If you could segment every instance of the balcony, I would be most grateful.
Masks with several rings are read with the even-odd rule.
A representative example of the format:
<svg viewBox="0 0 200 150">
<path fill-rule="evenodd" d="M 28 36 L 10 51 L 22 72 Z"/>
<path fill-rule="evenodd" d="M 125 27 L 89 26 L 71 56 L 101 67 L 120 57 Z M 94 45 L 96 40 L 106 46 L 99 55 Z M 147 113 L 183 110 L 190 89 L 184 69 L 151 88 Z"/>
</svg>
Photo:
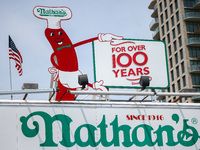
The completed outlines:
<svg viewBox="0 0 200 150">
<path fill-rule="evenodd" d="M 188 12 L 183 15 L 183 19 L 186 21 L 200 21 L 200 12 Z"/>
<path fill-rule="evenodd" d="M 194 58 L 200 61 L 200 50 L 191 49 L 194 47 L 189 47 L 189 56 L 192 58 Z"/>
<path fill-rule="evenodd" d="M 155 4 L 153 10 L 154 8 L 154 10 L 151 16 L 153 18 L 157 18 L 158 17 L 158 13 L 157 4 Z"/>
<path fill-rule="evenodd" d="M 200 100 L 200 96 L 192 96 L 192 100 Z"/>
<path fill-rule="evenodd" d="M 188 38 L 186 42 L 186 45 L 189 46 L 200 46 L 200 37 L 191 37 L 193 38 Z"/>
<path fill-rule="evenodd" d="M 195 33 L 194 31 L 195 34 L 200 34 L 200 24 L 198 24 L 195 29 Z"/>
<path fill-rule="evenodd" d="M 192 100 L 200 100 L 200 96 L 194 96 L 193 95 Z M 195 92 L 200 92 L 200 88 L 194 88 L 196 89 Z"/>
<path fill-rule="evenodd" d="M 160 38 L 160 33 L 159 26 L 158 26 L 153 33 L 152 36 L 154 40 L 159 40 Z"/>
<path fill-rule="evenodd" d="M 153 19 L 149 25 L 151 31 L 153 31 L 158 27 L 159 23 L 158 18 L 154 18 L 156 19 Z"/>
<path fill-rule="evenodd" d="M 195 0 L 195 6 L 194 4 L 193 9 L 200 9 L 200 0 Z"/>
<path fill-rule="evenodd" d="M 156 0 L 152 0 L 149 6 L 148 5 L 148 9 L 153 9 L 155 4 L 156 4 Z"/>
<path fill-rule="evenodd" d="M 189 72 L 192 73 L 200 73 L 200 65 L 192 65 L 191 67 L 190 65 Z"/>
</svg>

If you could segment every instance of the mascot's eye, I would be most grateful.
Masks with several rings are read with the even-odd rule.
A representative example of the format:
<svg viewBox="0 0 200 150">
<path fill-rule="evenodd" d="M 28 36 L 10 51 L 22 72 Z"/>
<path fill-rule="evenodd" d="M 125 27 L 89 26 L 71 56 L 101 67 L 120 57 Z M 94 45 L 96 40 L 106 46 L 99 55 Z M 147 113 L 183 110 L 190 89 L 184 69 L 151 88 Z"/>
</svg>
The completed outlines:
<svg viewBox="0 0 200 150">
<path fill-rule="evenodd" d="M 54 36 L 54 33 L 52 32 L 51 31 L 50 36 Z"/>
<path fill-rule="evenodd" d="M 58 35 L 62 35 L 62 32 L 60 31 L 59 30 Z"/>
</svg>

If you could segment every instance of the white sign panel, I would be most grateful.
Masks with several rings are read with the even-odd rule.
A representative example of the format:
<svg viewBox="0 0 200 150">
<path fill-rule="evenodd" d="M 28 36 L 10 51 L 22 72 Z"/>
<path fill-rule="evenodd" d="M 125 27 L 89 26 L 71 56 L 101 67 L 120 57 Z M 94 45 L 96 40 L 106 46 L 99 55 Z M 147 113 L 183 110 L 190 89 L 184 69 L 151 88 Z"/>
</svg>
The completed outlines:
<svg viewBox="0 0 200 150">
<path fill-rule="evenodd" d="M 81 150 L 83 149 L 88 150 L 101 149 L 99 150 L 110 149 L 124 149 L 131 150 L 135 149 L 144 150 L 173 150 L 177 149 L 186 150 L 200 150 L 200 128 L 199 123 L 200 119 L 199 112 L 200 114 L 199 104 L 187 106 L 185 105 L 169 104 L 156 104 L 122 103 L 124 105 L 108 103 L 100 103 L 88 104 L 83 102 L 81 103 L 56 104 L 34 103 L 3 103 L 1 101 L 0 110 L 0 117 L 1 121 L 0 126 L 0 150 L 45 150 L 60 149 Z"/>
<path fill-rule="evenodd" d="M 165 44 L 161 41 L 145 40 L 131 40 L 128 39 L 124 40 L 117 40 L 110 42 L 101 42 L 97 40 L 93 42 L 94 62 L 94 66 L 95 80 L 98 81 L 103 80 L 105 86 L 110 87 L 130 88 L 134 87 L 140 87 L 139 81 L 141 76 L 149 76 L 150 80 L 150 84 L 149 88 L 168 88 L 169 84 L 168 70 L 167 63 L 166 52 L 166 48 Z"/>
</svg>

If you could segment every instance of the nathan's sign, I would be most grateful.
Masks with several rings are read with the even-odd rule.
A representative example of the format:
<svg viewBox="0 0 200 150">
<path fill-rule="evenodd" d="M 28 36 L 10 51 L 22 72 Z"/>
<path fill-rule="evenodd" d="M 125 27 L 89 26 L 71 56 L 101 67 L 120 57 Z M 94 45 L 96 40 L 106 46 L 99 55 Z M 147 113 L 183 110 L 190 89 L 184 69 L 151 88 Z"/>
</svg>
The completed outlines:
<svg viewBox="0 0 200 150">
<path fill-rule="evenodd" d="M 82 149 L 89 150 L 98 149 L 102 150 L 107 149 L 121 149 L 134 150 L 132 149 L 148 150 L 152 149 L 157 150 L 163 149 L 168 150 L 184 150 L 192 149 L 199 150 L 200 148 L 200 114 L 199 104 L 188 105 L 180 104 L 157 104 L 147 103 L 143 104 L 139 103 L 123 102 L 123 104 L 119 103 L 107 103 L 103 102 L 91 103 L 86 102 L 76 103 L 45 103 L 44 101 L 36 103 L 34 102 L 15 102 L 0 102 L 0 121 L 1 119 L 0 128 L 0 150 L 20 150 L 61 149 Z"/>
<path fill-rule="evenodd" d="M 98 41 L 94 41 L 93 46 L 94 65 L 95 79 L 97 81 L 103 80 L 105 86 L 110 87 L 124 87 L 128 88 L 135 87 L 140 87 L 139 82 L 141 76 L 149 76 L 150 80 L 150 88 L 168 88 L 169 84 L 168 69 L 167 65 L 166 50 L 165 44 L 161 41 L 145 40 L 131 40 L 125 39 L 127 40 L 118 40 L 110 42 L 105 42 L 103 43 Z"/>
<path fill-rule="evenodd" d="M 115 115 L 113 122 L 107 122 L 106 118 L 107 116 L 103 115 L 101 121 L 97 126 L 89 123 L 85 124 L 80 124 L 77 128 L 73 134 L 75 138 L 71 139 L 71 127 L 74 121 L 73 119 L 68 116 L 64 114 L 59 114 L 52 116 L 45 112 L 41 111 L 37 111 L 28 115 L 27 117 L 23 116 L 19 119 L 22 123 L 21 128 L 23 134 L 28 138 L 32 138 L 38 135 L 40 127 L 38 122 L 36 121 L 33 122 L 34 128 L 30 128 L 28 125 L 28 121 L 34 118 L 31 118 L 35 116 L 40 116 L 44 120 L 45 130 L 45 141 L 39 144 L 42 147 L 58 147 L 58 143 L 55 143 L 53 137 L 53 123 L 57 121 L 61 122 L 62 134 L 62 138 L 59 142 L 62 146 L 67 147 L 72 147 L 76 144 L 81 147 L 86 147 L 90 146 L 92 147 L 96 147 L 101 144 L 104 147 L 108 147 L 112 146 L 117 147 L 123 146 L 124 147 L 131 147 L 134 145 L 138 147 L 142 147 L 146 146 L 151 147 L 157 145 L 160 147 L 166 146 L 173 147 L 177 145 L 180 145 L 188 147 L 192 146 L 196 144 L 200 137 L 198 131 L 194 127 L 189 125 L 188 119 L 183 119 L 182 122 L 183 126 L 179 128 L 175 135 L 173 126 L 168 124 L 162 125 L 158 121 L 158 126 L 155 130 L 151 125 L 141 123 L 138 125 L 134 125 L 130 126 L 125 123 L 120 125 L 119 123 L 119 119 L 122 116 Z M 170 117 L 172 118 L 171 122 L 179 123 L 179 114 L 174 114 Z M 107 140 L 107 130 L 110 126 L 112 130 L 112 140 Z M 120 131 L 123 135 L 123 140 L 120 140 Z M 141 141 L 140 134 L 143 132 L 144 136 Z M 83 135 L 88 138 L 85 140 L 83 140 Z M 85 130 L 87 134 L 83 134 L 83 130 Z M 127 115 L 128 120 L 130 120 L 129 115 Z M 136 120 L 141 120 L 137 118 L 139 117 L 135 117 Z M 152 122 L 154 119 L 149 118 Z M 97 130 L 100 133 L 96 134 Z M 164 120 L 159 118 L 156 119 Z"/>
</svg>

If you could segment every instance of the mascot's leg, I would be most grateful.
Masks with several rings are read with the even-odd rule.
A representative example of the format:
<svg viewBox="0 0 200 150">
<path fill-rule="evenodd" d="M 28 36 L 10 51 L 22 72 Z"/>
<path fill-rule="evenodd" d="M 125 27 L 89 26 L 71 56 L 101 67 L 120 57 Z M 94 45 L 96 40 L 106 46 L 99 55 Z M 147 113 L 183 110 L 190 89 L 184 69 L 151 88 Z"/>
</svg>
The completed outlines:
<svg viewBox="0 0 200 150">
<path fill-rule="evenodd" d="M 72 90 L 77 90 L 75 89 L 70 89 L 64 86 L 59 82 L 61 81 L 58 81 L 58 87 L 59 91 L 56 93 L 56 97 L 55 100 L 57 101 L 61 100 L 59 101 L 73 101 L 75 97 L 76 96 L 67 92 L 67 89 Z"/>
</svg>

